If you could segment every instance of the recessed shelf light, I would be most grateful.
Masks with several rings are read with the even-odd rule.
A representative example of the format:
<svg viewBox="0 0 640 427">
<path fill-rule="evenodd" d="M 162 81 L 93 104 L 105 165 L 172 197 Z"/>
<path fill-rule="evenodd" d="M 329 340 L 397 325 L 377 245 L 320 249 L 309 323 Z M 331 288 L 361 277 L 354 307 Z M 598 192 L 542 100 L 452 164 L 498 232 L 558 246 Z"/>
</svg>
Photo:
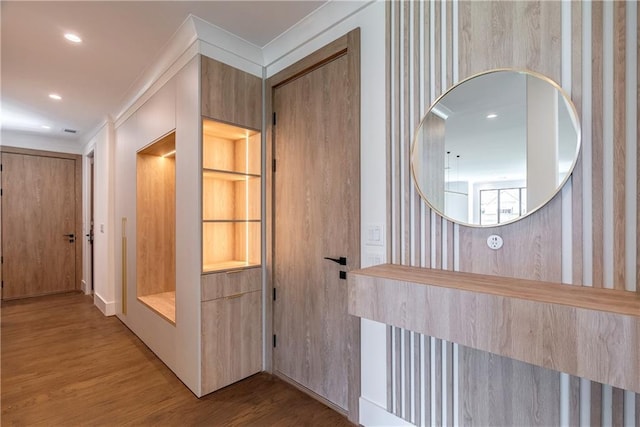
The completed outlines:
<svg viewBox="0 0 640 427">
<path fill-rule="evenodd" d="M 42 125 L 41 128 L 44 129 L 48 130 L 52 128 L 51 127 L 46 125 Z"/>
<path fill-rule="evenodd" d="M 56 100 L 61 100 L 62 98 L 61 96 L 55 93 L 51 93 L 50 95 L 49 93 L 49 98 Z"/>
<path fill-rule="evenodd" d="M 71 33 L 65 33 L 64 36 L 65 39 L 74 43 L 81 43 L 82 41 L 82 40 L 78 35 Z"/>
<path fill-rule="evenodd" d="M 488 119 L 492 119 L 498 117 L 497 114 L 493 113 L 491 113 L 487 115 L 486 118 Z"/>
</svg>

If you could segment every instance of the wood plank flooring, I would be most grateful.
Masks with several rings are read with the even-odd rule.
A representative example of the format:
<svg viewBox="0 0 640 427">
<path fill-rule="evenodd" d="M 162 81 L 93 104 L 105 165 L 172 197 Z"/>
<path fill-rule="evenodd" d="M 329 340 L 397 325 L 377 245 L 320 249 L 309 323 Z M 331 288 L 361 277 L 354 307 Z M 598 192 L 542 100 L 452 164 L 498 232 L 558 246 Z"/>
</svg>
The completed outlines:
<svg viewBox="0 0 640 427">
<path fill-rule="evenodd" d="M 198 400 L 153 353 L 115 317 L 106 318 L 93 306 L 91 297 L 72 293 L 2 303 L 1 324 L 1 425 L 6 426 L 19 425 L 68 426 L 178 426 L 195 425 L 218 426 L 345 426 L 352 425 L 341 415 L 280 380 L 265 373 L 258 374 Z"/>
</svg>

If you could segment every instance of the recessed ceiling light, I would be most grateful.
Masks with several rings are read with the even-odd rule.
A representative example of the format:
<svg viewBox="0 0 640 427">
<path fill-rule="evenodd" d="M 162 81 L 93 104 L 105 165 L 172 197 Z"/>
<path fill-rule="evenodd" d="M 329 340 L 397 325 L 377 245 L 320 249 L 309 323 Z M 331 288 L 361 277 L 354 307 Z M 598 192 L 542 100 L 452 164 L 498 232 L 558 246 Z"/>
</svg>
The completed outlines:
<svg viewBox="0 0 640 427">
<path fill-rule="evenodd" d="M 61 100 L 63 98 L 59 95 L 54 93 L 49 94 L 49 96 L 51 99 L 57 100 Z"/>
<path fill-rule="evenodd" d="M 71 33 L 65 33 L 64 35 L 65 39 L 66 39 L 74 43 L 81 43 L 82 41 L 82 40 L 78 35 Z"/>
<path fill-rule="evenodd" d="M 44 129 L 48 130 L 52 128 L 51 127 L 46 125 L 42 125 L 41 128 Z"/>
<path fill-rule="evenodd" d="M 497 114 L 493 113 L 489 114 L 485 117 L 488 119 L 492 119 L 498 117 Z"/>
</svg>

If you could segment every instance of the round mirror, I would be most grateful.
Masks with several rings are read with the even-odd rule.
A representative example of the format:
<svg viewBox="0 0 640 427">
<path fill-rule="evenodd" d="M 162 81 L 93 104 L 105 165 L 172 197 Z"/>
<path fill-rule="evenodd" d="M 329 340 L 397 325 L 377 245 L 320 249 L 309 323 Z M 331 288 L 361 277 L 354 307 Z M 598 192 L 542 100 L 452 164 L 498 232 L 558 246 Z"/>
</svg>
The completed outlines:
<svg viewBox="0 0 640 427">
<path fill-rule="evenodd" d="M 559 190 L 571 174 L 579 152 L 580 142 L 580 127 L 575 107 L 562 89 L 549 78 L 529 71 L 509 70 L 492 70 L 466 79 L 450 89 L 436 100 L 426 114 L 416 132 L 411 153 L 412 174 L 419 192 L 430 207 L 451 221 L 470 226 L 494 226 L 513 222 L 532 213 L 546 204 Z"/>
</svg>

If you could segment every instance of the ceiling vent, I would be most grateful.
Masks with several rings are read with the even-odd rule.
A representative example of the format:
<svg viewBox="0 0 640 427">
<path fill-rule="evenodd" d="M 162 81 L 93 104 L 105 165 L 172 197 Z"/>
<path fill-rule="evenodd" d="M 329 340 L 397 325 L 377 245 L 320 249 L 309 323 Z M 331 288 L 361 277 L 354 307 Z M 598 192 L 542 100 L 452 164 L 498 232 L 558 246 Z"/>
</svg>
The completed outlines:
<svg viewBox="0 0 640 427">
<path fill-rule="evenodd" d="M 72 133 L 73 134 L 77 133 L 77 130 L 73 129 L 69 129 L 65 128 L 64 131 L 64 132 L 68 133 Z"/>
</svg>

